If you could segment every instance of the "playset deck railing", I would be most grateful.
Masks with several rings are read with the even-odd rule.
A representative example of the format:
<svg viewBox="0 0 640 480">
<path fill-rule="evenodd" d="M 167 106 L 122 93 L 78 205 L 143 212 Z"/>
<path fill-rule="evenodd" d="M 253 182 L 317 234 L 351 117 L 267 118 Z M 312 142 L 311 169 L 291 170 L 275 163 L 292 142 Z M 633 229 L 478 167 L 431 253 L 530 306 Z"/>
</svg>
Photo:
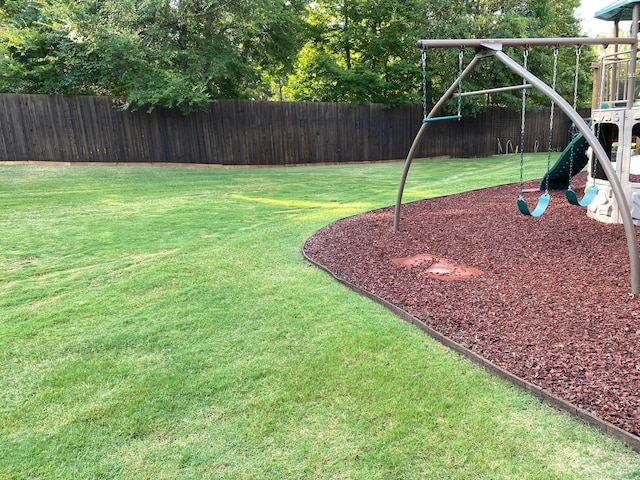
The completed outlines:
<svg viewBox="0 0 640 480">
<path fill-rule="evenodd" d="M 595 71 L 594 92 L 598 91 L 600 81 L 604 82 L 602 90 L 603 94 L 600 102 L 597 101 L 598 95 L 594 93 L 592 109 L 611 108 L 629 108 L 629 98 L 632 98 L 632 106 L 636 107 L 640 105 L 640 92 L 637 85 L 632 85 L 636 81 L 634 73 L 637 62 L 637 52 L 635 60 L 632 56 L 634 53 L 633 49 L 618 51 L 615 47 L 612 52 L 604 51 L 601 63 L 591 65 Z M 604 67 L 604 74 L 600 71 Z"/>
</svg>

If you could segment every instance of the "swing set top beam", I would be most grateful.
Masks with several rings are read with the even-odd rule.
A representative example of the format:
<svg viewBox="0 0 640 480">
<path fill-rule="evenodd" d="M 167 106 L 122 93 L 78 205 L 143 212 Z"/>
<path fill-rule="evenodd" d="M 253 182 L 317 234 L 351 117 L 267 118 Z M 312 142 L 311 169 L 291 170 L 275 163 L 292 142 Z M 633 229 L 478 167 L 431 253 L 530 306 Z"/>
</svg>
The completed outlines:
<svg viewBox="0 0 640 480">
<path fill-rule="evenodd" d="M 563 38 L 509 38 L 487 39 L 422 39 L 417 42 L 417 46 L 421 49 L 432 48 L 478 48 L 499 45 L 503 47 L 520 47 L 574 45 L 621 45 L 626 44 L 630 45 L 637 44 L 638 40 L 635 38 L 601 38 L 579 37 L 565 37 Z"/>
</svg>

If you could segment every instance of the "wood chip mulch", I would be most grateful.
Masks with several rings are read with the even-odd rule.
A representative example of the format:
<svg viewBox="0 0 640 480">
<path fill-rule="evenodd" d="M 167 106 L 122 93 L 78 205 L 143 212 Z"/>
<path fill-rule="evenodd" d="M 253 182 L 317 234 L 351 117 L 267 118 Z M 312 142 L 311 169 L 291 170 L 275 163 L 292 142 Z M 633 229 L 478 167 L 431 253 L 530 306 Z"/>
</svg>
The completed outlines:
<svg viewBox="0 0 640 480">
<path fill-rule="evenodd" d="M 629 260 L 623 226 L 619 224 L 604 224 L 588 218 L 584 209 L 567 204 L 563 192 L 553 192 L 550 206 L 543 216 L 535 219 L 521 215 L 516 208 L 518 185 L 508 185 L 426 200 L 403 205 L 400 232 L 393 233 L 393 206 L 338 221 L 320 230 L 305 242 L 305 255 L 338 277 L 385 300 L 427 323 L 433 329 L 513 374 L 634 435 L 640 435 L 640 299 L 631 295 Z M 458 279 L 443 279 L 434 274 L 433 263 L 416 261 L 408 266 L 397 260 L 410 257 L 444 259 L 451 265 L 466 267 L 483 273 Z M 525 193 L 532 209 L 539 193 Z M 536 188 L 538 183 L 529 183 L 526 188 Z"/>
</svg>

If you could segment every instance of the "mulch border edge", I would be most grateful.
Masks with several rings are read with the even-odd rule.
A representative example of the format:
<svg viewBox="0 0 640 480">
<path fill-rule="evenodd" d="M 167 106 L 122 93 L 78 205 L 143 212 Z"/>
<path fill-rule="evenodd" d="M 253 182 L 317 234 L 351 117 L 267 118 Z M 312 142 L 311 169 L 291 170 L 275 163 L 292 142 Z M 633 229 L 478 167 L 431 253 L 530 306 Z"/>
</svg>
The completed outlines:
<svg viewBox="0 0 640 480">
<path fill-rule="evenodd" d="M 623 442 L 636 452 L 640 453 L 640 438 L 606 421 L 601 419 L 561 398 L 527 381 L 520 378 L 465 347 L 434 330 L 427 324 L 421 320 L 380 297 L 357 286 L 335 275 L 330 269 L 308 257 L 303 247 L 302 254 L 307 261 L 329 274 L 333 278 L 353 291 L 368 298 L 385 307 L 403 320 L 414 325 L 435 340 L 475 363 L 490 373 L 511 383 L 530 393 L 540 400 L 562 411 L 566 412 L 591 426 L 596 428 L 609 437 Z"/>
</svg>

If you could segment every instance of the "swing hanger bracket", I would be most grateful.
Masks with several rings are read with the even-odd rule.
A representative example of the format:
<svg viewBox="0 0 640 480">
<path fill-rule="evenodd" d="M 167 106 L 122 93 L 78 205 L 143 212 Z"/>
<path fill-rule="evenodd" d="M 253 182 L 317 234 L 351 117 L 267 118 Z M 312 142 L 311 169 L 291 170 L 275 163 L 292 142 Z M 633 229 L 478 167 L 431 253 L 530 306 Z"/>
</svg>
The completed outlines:
<svg viewBox="0 0 640 480">
<path fill-rule="evenodd" d="M 476 55 L 478 55 L 481 57 L 487 57 L 492 56 L 498 51 L 502 51 L 502 46 L 503 48 L 502 42 L 488 40 L 490 41 L 482 41 L 476 51 Z"/>
</svg>

